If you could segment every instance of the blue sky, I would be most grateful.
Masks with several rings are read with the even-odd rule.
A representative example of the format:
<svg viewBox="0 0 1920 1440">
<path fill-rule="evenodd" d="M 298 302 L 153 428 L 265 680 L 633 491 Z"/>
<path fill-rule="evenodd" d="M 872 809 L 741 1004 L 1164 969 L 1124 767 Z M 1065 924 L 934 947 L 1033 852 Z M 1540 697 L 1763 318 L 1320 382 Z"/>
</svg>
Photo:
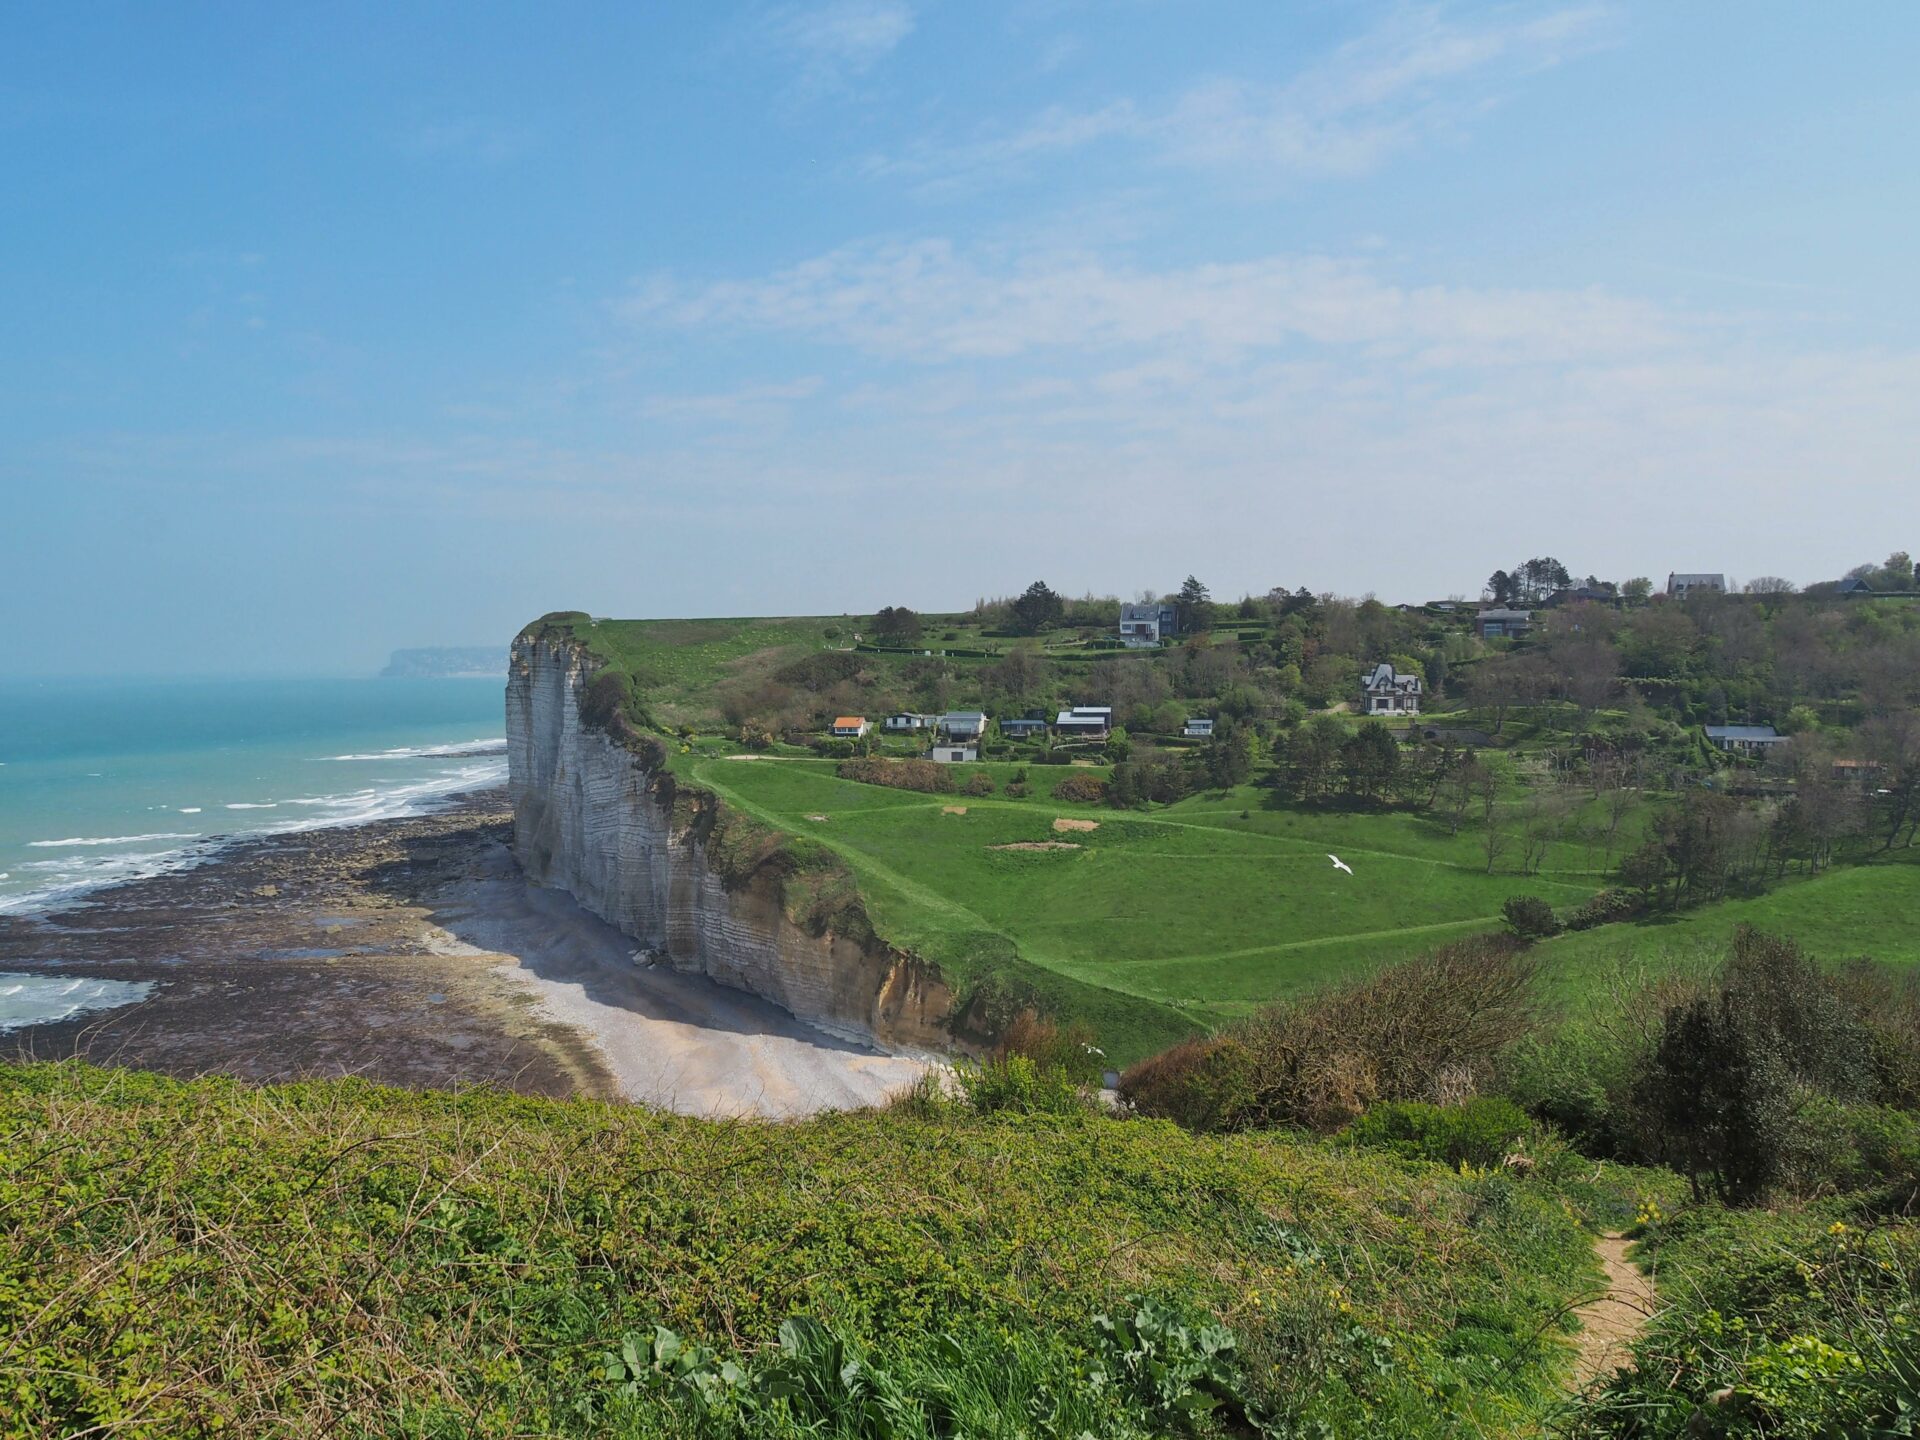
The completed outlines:
<svg viewBox="0 0 1920 1440">
<path fill-rule="evenodd" d="M 1476 590 L 1488 571 L 1542 551 L 1607 577 L 1703 569 L 1814 580 L 1920 542 L 1920 166 L 1920 8 L 1909 4 L 1360 4 L 1240 0 L 795 0 L 795 4 L 35 6 L 9 14 L 0 56 L 0 663 L 19 671 L 75 669 L 369 671 L 392 646 L 498 640 L 547 608 L 662 616 L 959 607 L 1042 576 L 1062 590 L 1130 594 L 1198 573 L 1223 595 L 1284 585 L 1411 600 Z"/>
</svg>

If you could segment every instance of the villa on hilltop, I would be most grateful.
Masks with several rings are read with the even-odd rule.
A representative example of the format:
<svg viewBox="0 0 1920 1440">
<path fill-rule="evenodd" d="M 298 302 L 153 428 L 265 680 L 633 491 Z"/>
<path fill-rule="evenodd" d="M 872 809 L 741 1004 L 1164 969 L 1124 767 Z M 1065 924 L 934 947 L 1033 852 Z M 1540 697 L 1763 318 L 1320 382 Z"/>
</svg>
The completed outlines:
<svg viewBox="0 0 1920 1440">
<path fill-rule="evenodd" d="M 1381 662 L 1363 677 L 1362 688 L 1366 714 L 1373 716 L 1415 716 L 1419 714 L 1423 682 L 1420 676 L 1398 672 L 1391 663 Z"/>
<path fill-rule="evenodd" d="M 1695 595 L 1726 593 L 1727 587 L 1725 575 L 1720 573 L 1686 573 L 1670 572 L 1665 593 L 1674 599 L 1685 599 Z"/>
</svg>

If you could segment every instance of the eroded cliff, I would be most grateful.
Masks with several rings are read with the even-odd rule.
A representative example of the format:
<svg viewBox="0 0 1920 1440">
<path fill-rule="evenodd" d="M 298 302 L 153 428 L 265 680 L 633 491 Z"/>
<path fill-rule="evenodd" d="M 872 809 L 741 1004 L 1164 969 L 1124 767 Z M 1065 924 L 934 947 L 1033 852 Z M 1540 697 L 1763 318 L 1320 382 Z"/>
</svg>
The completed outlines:
<svg viewBox="0 0 1920 1440">
<path fill-rule="evenodd" d="M 882 1043 L 942 1047 L 953 1043 L 946 1024 L 955 997 L 932 969 L 874 937 L 858 904 L 821 905 L 819 876 L 808 876 L 779 838 L 730 818 L 713 796 L 677 786 L 653 743 L 628 734 L 624 725 L 596 726 L 583 720 L 581 701 L 599 665 L 584 644 L 565 635 L 535 628 L 516 640 L 510 658 L 506 716 L 516 854 L 533 881 L 560 889 L 676 967 L 764 997 L 802 1018 Z"/>
</svg>

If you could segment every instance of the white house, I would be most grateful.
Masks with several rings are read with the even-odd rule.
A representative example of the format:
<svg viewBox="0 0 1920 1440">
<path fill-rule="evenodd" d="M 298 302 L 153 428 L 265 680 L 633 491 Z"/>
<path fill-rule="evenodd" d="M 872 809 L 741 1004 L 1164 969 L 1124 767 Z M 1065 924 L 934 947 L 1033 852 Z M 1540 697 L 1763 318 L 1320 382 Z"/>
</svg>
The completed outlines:
<svg viewBox="0 0 1920 1440">
<path fill-rule="evenodd" d="M 1208 739 L 1212 737 L 1215 723 L 1211 718 L 1197 717 L 1190 717 L 1185 722 L 1182 732 L 1183 737 L 1192 738 Z"/>
<path fill-rule="evenodd" d="M 931 729 L 935 726 L 939 717 L 933 715 L 914 712 L 903 712 L 886 717 L 883 721 L 883 729 L 891 733 L 913 733 Z"/>
<path fill-rule="evenodd" d="M 979 757 L 977 742 L 937 742 L 929 753 L 929 758 L 938 763 L 964 763 L 977 761 Z"/>
<path fill-rule="evenodd" d="M 966 712 L 949 712 L 939 717 L 937 728 L 944 736 L 953 741 L 977 743 L 985 734 L 988 718 L 983 712 L 970 711 Z"/>
<path fill-rule="evenodd" d="M 1391 663 L 1381 662 L 1363 677 L 1362 685 L 1365 713 L 1372 716 L 1415 716 L 1419 714 L 1423 682 L 1420 676 L 1397 672 Z"/>
<path fill-rule="evenodd" d="M 831 728 L 831 733 L 837 738 L 860 738 L 865 736 L 871 728 L 870 722 L 863 717 L 849 717 L 836 717 Z"/>
<path fill-rule="evenodd" d="M 1164 639 L 1172 638 L 1178 631 L 1177 611 L 1173 605 L 1122 603 L 1117 631 L 1122 643 L 1131 648 L 1147 648 L 1159 646 Z"/>
</svg>

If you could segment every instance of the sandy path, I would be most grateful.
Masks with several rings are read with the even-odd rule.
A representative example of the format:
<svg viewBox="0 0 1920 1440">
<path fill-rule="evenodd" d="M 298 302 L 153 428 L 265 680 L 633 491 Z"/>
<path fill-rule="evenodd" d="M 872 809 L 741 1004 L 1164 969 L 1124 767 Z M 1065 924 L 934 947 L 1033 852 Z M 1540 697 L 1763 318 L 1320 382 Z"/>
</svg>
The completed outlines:
<svg viewBox="0 0 1920 1440">
<path fill-rule="evenodd" d="M 833 1036 L 797 1020 L 769 1002 L 700 977 L 634 961 L 636 942 L 584 910 L 565 894 L 527 883 L 504 847 L 497 847 L 472 872 L 431 897 L 429 941 L 442 953 L 498 955 L 500 974 L 527 988 L 550 1017 L 591 1037 L 626 1098 L 691 1114 L 785 1117 L 879 1103 L 913 1083 L 929 1066 L 922 1058 L 887 1054 Z"/>
<path fill-rule="evenodd" d="M 1583 1327 L 1578 1337 L 1575 1370 L 1576 1387 L 1583 1390 L 1631 1363 L 1631 1347 L 1655 1310 L 1656 1299 L 1653 1279 L 1627 1258 L 1631 1242 L 1614 1232 L 1595 1239 L 1595 1251 L 1605 1273 L 1606 1293 L 1575 1311 Z"/>
</svg>

